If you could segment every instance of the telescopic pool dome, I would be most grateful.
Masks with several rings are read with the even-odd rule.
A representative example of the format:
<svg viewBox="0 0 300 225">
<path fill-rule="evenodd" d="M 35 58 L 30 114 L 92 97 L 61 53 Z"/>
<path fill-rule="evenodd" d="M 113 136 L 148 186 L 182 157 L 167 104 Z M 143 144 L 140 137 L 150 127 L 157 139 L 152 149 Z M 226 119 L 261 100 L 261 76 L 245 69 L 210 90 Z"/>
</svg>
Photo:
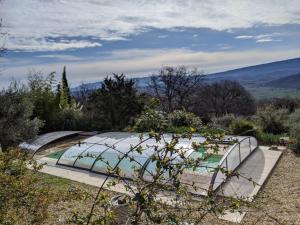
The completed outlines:
<svg viewBox="0 0 300 225">
<path fill-rule="evenodd" d="M 150 181 L 156 167 L 155 162 L 152 162 L 151 157 L 155 152 L 155 148 L 160 148 L 164 146 L 164 142 L 159 142 L 145 134 L 141 138 L 141 134 L 136 133 L 116 132 L 109 132 L 96 135 L 86 139 L 81 143 L 68 148 L 61 156 L 56 163 L 60 165 L 82 169 L 97 173 L 108 174 L 111 169 L 118 165 L 123 177 L 131 179 L 135 176 L 140 176 L 144 179 Z M 214 168 L 224 168 L 230 170 L 235 170 L 257 147 L 257 142 L 255 138 L 251 137 L 235 137 L 236 141 L 233 145 L 229 145 L 226 150 L 217 155 L 213 155 L 204 160 L 200 167 L 195 170 L 186 170 L 180 178 L 187 183 L 193 183 L 200 190 L 191 189 L 190 191 L 196 194 L 203 194 L 203 189 L 208 190 L 209 188 L 216 189 L 226 180 L 226 176 L 220 170 Z M 185 157 L 191 157 L 195 159 L 203 156 L 205 149 L 195 150 L 192 146 L 193 142 L 200 143 L 204 143 L 206 139 L 200 136 L 194 136 L 191 138 L 180 138 L 176 148 L 181 150 Z M 137 146 L 141 146 L 143 150 L 140 155 L 138 152 L 131 152 L 130 149 Z M 165 142 L 172 140 L 172 134 L 167 134 L 163 136 Z M 180 161 L 180 157 L 174 157 L 174 160 Z"/>
</svg>

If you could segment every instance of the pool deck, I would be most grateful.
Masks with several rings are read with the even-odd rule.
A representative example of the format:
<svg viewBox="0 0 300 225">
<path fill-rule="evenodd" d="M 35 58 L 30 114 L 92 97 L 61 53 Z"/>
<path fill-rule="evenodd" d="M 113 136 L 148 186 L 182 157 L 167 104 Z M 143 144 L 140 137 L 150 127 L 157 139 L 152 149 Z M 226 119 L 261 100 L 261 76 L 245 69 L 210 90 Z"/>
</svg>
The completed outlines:
<svg viewBox="0 0 300 225">
<path fill-rule="evenodd" d="M 251 202 L 268 178 L 276 164 L 282 155 L 282 151 L 269 150 L 270 147 L 260 146 L 237 170 L 241 175 L 240 177 L 232 177 L 223 184 L 218 191 L 218 194 L 223 196 L 230 197 L 238 198 L 247 201 Z M 250 177 L 253 181 L 248 181 Z"/>
</svg>

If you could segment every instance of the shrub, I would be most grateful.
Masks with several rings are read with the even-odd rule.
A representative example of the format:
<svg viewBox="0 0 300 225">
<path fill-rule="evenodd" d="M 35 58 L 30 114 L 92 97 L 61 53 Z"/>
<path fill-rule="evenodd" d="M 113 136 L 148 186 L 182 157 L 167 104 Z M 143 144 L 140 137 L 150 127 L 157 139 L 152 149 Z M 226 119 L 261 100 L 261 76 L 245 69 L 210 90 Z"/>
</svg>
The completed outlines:
<svg viewBox="0 0 300 225">
<path fill-rule="evenodd" d="M 291 139 L 290 147 L 296 154 L 300 154 L 300 133 L 299 133 Z"/>
<path fill-rule="evenodd" d="M 256 132 L 256 131 L 255 127 L 253 123 L 249 121 L 244 119 L 239 118 L 237 119 L 232 121 L 231 125 L 230 126 L 230 130 L 232 134 L 237 135 L 248 135 L 255 136 Z"/>
<path fill-rule="evenodd" d="M 271 106 L 267 106 L 267 107 L 258 111 L 257 116 L 257 120 L 263 132 L 276 134 L 280 134 L 286 132 L 287 130 L 286 123 L 288 116 L 288 111 L 285 109 L 281 109 L 277 110 Z"/>
<path fill-rule="evenodd" d="M 211 125 L 214 127 L 223 129 L 227 130 L 230 126 L 230 124 L 237 118 L 233 115 L 235 114 L 226 114 L 226 115 L 218 117 L 216 117 L 212 118 L 212 119 Z"/>
<path fill-rule="evenodd" d="M 290 129 L 296 124 L 300 124 L 300 109 L 295 110 L 292 114 L 291 113 L 288 120 L 287 125 Z"/>
<path fill-rule="evenodd" d="M 256 136 L 257 140 L 261 143 L 259 144 L 270 145 L 280 145 L 280 141 L 281 135 L 277 135 L 270 133 L 261 132 L 257 132 Z"/>
<path fill-rule="evenodd" d="M 164 113 L 163 112 L 154 110 L 155 109 L 148 108 L 138 117 L 133 128 L 135 131 L 140 132 L 147 132 L 152 130 L 155 131 L 160 131 L 165 130 L 168 125 L 168 122 Z"/>
<path fill-rule="evenodd" d="M 186 111 L 184 110 L 176 110 L 174 111 L 168 115 L 168 118 L 172 126 L 179 127 L 187 127 L 200 128 L 202 124 L 201 119 L 194 114 Z"/>
<path fill-rule="evenodd" d="M 290 115 L 288 122 L 289 131 L 291 143 L 290 142 L 290 147 L 296 154 L 300 154 L 300 109 L 296 109 L 295 112 Z"/>
<path fill-rule="evenodd" d="M 55 201 L 52 189 L 37 184 L 39 181 L 37 170 L 41 168 L 37 163 L 32 160 L 29 160 L 23 152 L 11 148 L 10 151 L 5 153 L 0 153 L 0 224 L 5 224 L 9 225 L 18 224 L 45 224 L 45 221 L 49 215 L 49 208 Z M 33 170 L 26 168 L 29 164 Z"/>
</svg>

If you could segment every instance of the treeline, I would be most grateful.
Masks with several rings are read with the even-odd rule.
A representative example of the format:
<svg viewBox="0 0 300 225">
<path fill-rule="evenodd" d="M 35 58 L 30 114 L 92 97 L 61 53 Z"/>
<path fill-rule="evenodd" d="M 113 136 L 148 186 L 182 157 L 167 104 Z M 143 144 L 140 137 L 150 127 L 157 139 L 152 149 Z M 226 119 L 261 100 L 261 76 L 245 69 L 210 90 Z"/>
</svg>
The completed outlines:
<svg viewBox="0 0 300 225">
<path fill-rule="evenodd" d="M 38 133 L 42 133 L 60 130 L 110 131 L 129 130 L 143 132 L 152 130 L 167 132 L 184 132 L 191 128 L 201 131 L 205 129 L 221 129 L 228 133 L 243 135 L 256 135 L 261 141 L 269 143 L 279 143 L 279 138 L 297 132 L 291 131 L 288 118 L 296 117 L 300 105 L 298 100 L 290 99 L 270 99 L 257 102 L 245 88 L 235 81 L 223 81 L 212 83 L 207 83 L 204 75 L 195 70 L 191 70 L 183 66 L 178 67 L 164 67 L 156 74 L 152 76 L 147 89 L 142 92 L 138 91 L 133 80 L 127 78 L 123 75 L 114 74 L 104 79 L 100 89 L 93 91 L 87 90 L 83 84 L 76 96 L 71 94 L 67 79 L 67 71 L 64 67 L 60 82 L 55 81 L 53 72 L 47 76 L 37 73 L 31 74 L 28 78 L 27 84 L 23 85 L 12 84 L 8 89 L 1 91 L 0 98 L 0 143 L 4 149 L 17 144 L 26 139 L 34 137 Z"/>
</svg>

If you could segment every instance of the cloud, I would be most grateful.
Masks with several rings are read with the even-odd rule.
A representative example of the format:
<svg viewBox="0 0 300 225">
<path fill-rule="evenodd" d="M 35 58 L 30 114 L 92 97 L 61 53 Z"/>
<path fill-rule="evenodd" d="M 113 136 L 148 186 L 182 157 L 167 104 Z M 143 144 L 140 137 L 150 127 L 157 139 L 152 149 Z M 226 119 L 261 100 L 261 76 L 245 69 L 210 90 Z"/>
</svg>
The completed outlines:
<svg viewBox="0 0 300 225">
<path fill-rule="evenodd" d="M 61 51 L 71 49 L 85 48 L 94 47 L 99 47 L 103 45 L 98 42 L 94 42 L 81 40 L 57 40 L 59 41 L 48 40 L 45 38 L 35 38 L 37 39 L 26 37 L 28 38 L 9 38 L 5 47 L 10 50 L 21 51 L 33 52 L 38 51 Z"/>
<path fill-rule="evenodd" d="M 188 49 L 158 49 L 154 50 L 144 49 L 132 49 L 130 50 L 120 50 L 111 52 L 109 56 L 96 58 L 87 62 L 63 62 L 58 63 L 37 65 L 34 61 L 26 65 L 22 64 L 22 66 L 15 65 L 10 68 L 6 68 L 1 77 L 0 87 L 7 85 L 13 76 L 20 81 L 26 77 L 26 72 L 34 69 L 37 71 L 44 71 L 45 74 L 55 71 L 60 72 L 65 64 L 67 67 L 67 72 L 70 83 L 74 86 L 80 84 L 82 81 L 87 82 L 101 81 L 104 77 L 113 73 L 123 73 L 131 77 L 146 76 L 157 72 L 160 67 L 168 65 L 173 66 L 184 65 L 192 67 L 196 67 L 200 70 L 203 70 L 207 73 L 218 72 L 241 67 L 296 57 L 299 57 L 299 49 L 274 51 L 268 50 L 255 50 L 239 52 L 235 51 L 203 52 L 187 50 Z"/>
<path fill-rule="evenodd" d="M 53 54 L 50 54 L 46 55 L 39 55 L 35 57 L 37 58 L 41 58 L 52 59 L 64 61 L 77 61 L 82 60 L 82 58 L 71 55 L 54 54 Z"/>
<path fill-rule="evenodd" d="M 100 42 L 91 42 L 84 39 L 86 37 L 96 37 L 100 40 L 121 40 L 126 39 L 131 35 L 135 35 L 145 31 L 150 28 L 166 29 L 191 28 L 209 28 L 215 30 L 228 30 L 236 28 L 248 28 L 258 25 L 269 25 L 300 24 L 300 19 L 299 15 L 300 7 L 299 0 L 283 0 L 279 1 L 269 0 L 262 1 L 258 0 L 232 1 L 211 0 L 207 1 L 201 0 L 130 0 L 126 1 L 122 0 L 50 0 L 46 1 L 36 0 L 5 0 L 0 7 L 0 14 L 7 29 L 10 35 L 7 42 L 7 48 L 23 51 L 42 51 L 47 50 L 51 51 L 64 50 L 72 48 L 80 48 L 101 46 Z M 61 38 L 61 37 L 77 38 L 71 41 L 67 43 L 56 41 L 53 43 L 47 38 Z"/>
<path fill-rule="evenodd" d="M 271 38 L 263 38 L 261 39 L 256 40 L 256 43 L 260 43 L 269 42 L 276 41 Z"/>
<path fill-rule="evenodd" d="M 269 34 L 262 34 L 253 36 L 251 35 L 244 35 L 236 36 L 235 39 L 249 39 L 256 40 L 256 43 L 261 43 L 277 41 L 282 41 L 279 39 L 274 39 L 274 37 L 277 37 L 283 35 L 280 33 L 271 33 Z"/>
<path fill-rule="evenodd" d="M 242 36 L 237 36 L 234 38 L 239 39 L 253 39 L 254 37 L 255 36 L 245 35 L 240 35 Z"/>
</svg>

